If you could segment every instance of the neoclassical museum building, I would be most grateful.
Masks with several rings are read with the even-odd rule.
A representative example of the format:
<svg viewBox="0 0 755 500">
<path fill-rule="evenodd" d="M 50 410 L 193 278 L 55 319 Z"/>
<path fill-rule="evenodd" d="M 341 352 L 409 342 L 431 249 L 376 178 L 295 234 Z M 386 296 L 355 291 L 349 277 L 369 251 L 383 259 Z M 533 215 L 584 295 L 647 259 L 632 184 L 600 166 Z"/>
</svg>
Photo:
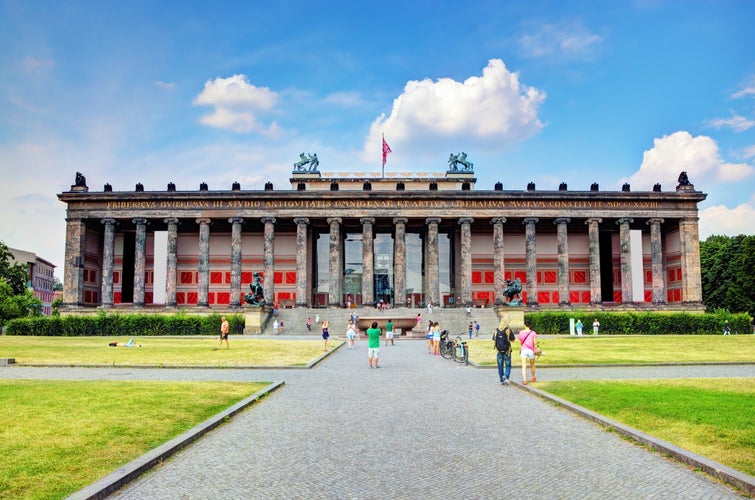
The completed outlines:
<svg viewBox="0 0 755 500">
<path fill-rule="evenodd" d="M 444 307 L 489 306 L 502 303 L 506 280 L 522 282 L 522 304 L 529 309 L 597 309 L 702 310 L 702 301 L 697 206 L 707 195 L 696 190 L 683 172 L 672 190 L 632 191 L 628 183 L 619 191 L 601 191 L 597 183 L 584 190 L 569 190 L 564 182 L 557 190 L 538 190 L 533 182 L 519 189 L 503 189 L 501 182 L 480 189 L 472 169 L 454 169 L 439 173 L 325 173 L 294 168 L 289 185 L 282 189 L 268 182 L 262 190 L 245 190 L 236 182 L 226 190 L 209 190 L 204 182 L 194 191 L 177 191 L 172 182 L 162 191 L 147 191 L 138 183 L 133 191 L 115 191 L 107 183 L 101 191 L 91 191 L 80 173 L 70 190 L 57 195 L 67 206 L 64 310 L 81 312 L 89 308 L 227 310 L 242 308 L 255 272 L 264 279 L 264 301 L 283 307 L 337 307 L 385 303 L 393 307 L 420 307 L 430 303 Z"/>
</svg>

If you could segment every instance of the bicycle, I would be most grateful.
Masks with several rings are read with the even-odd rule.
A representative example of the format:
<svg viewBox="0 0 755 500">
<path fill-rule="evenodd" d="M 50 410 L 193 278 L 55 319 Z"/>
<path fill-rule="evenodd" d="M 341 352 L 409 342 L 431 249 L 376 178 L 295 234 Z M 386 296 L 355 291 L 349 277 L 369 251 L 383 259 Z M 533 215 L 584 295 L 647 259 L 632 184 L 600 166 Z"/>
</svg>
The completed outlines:
<svg viewBox="0 0 755 500">
<path fill-rule="evenodd" d="M 459 334 L 454 342 L 453 353 L 453 357 L 454 361 L 468 365 L 469 363 L 469 349 L 466 341 L 463 339 L 462 334 Z"/>
<path fill-rule="evenodd" d="M 449 339 L 448 331 L 444 329 L 441 333 L 440 348 L 440 353 L 443 358 L 448 359 L 452 359 L 455 344 L 454 340 Z"/>
</svg>

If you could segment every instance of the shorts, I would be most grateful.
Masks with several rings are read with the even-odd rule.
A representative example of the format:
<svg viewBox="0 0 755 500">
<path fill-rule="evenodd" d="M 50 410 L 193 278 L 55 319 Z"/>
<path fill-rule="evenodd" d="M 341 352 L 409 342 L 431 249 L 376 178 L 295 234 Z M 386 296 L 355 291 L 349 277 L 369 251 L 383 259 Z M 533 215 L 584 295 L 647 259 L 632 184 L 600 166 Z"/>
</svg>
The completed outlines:
<svg viewBox="0 0 755 500">
<path fill-rule="evenodd" d="M 325 341 L 326 340 L 329 338 L 329 334 L 327 330 L 324 330 L 322 333 L 322 337 Z"/>
<path fill-rule="evenodd" d="M 351 331 L 347 333 L 347 338 L 352 340 L 355 339 L 355 333 L 352 331 Z"/>
<path fill-rule="evenodd" d="M 368 348 L 368 358 L 378 358 L 379 356 L 379 348 L 375 348 L 371 347 L 372 348 Z"/>
<path fill-rule="evenodd" d="M 393 339 L 394 337 L 394 333 L 393 331 L 389 331 L 387 332 L 386 333 L 386 339 Z"/>
<path fill-rule="evenodd" d="M 221 333 L 220 336 L 220 340 L 227 340 L 228 338 L 228 333 Z"/>
<path fill-rule="evenodd" d="M 536 359 L 536 357 L 534 353 L 531 349 L 524 347 L 522 347 L 520 353 L 521 358 L 524 359 L 532 359 L 532 360 Z"/>
</svg>

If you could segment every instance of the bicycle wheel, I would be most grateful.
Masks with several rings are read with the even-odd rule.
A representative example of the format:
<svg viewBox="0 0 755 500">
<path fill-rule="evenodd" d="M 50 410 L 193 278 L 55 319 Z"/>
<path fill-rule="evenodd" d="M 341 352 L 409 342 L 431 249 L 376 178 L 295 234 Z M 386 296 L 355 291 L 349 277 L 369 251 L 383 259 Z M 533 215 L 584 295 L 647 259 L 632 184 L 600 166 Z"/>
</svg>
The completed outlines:
<svg viewBox="0 0 755 500">
<path fill-rule="evenodd" d="M 460 343 L 455 347 L 454 352 L 454 361 L 468 365 L 468 347 L 466 343 Z"/>
<path fill-rule="evenodd" d="M 446 359 L 453 359 L 453 353 L 454 345 L 453 341 L 442 341 L 441 346 L 441 356 Z"/>
</svg>

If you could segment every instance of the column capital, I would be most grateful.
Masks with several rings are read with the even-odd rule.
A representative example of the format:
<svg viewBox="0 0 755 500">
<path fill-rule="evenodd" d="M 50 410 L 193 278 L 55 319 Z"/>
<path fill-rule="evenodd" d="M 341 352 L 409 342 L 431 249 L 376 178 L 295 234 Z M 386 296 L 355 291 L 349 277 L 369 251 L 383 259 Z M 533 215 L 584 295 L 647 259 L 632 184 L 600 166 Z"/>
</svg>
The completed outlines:
<svg viewBox="0 0 755 500">
<path fill-rule="evenodd" d="M 633 219 L 628 217 L 624 217 L 619 219 L 615 223 L 619 225 L 624 224 L 628 224 L 633 222 Z"/>
<path fill-rule="evenodd" d="M 470 224 L 474 222 L 474 218 L 470 217 L 461 217 L 463 218 L 459 218 L 458 223 L 461 225 L 466 224 Z"/>
<path fill-rule="evenodd" d="M 647 226 L 648 225 L 661 224 L 665 222 L 663 218 L 651 218 L 646 221 Z"/>
<path fill-rule="evenodd" d="M 209 224 L 211 223 L 211 219 L 209 218 L 197 218 L 195 222 L 201 225 L 202 224 Z"/>
<path fill-rule="evenodd" d="M 179 223 L 179 219 L 175 217 L 168 217 L 163 220 L 164 223 L 169 224 L 177 224 Z"/>
<path fill-rule="evenodd" d="M 116 222 L 117 221 L 113 218 L 104 218 L 99 221 L 103 224 L 108 225 L 114 225 Z"/>
<path fill-rule="evenodd" d="M 436 217 L 429 217 L 431 218 L 426 218 L 425 222 L 426 224 L 430 224 L 434 223 L 437 224 L 441 222 L 441 219 Z"/>
<path fill-rule="evenodd" d="M 539 222 L 539 218 L 529 217 L 523 219 L 522 223 L 526 225 L 532 223 L 532 224 L 536 224 Z"/>
<path fill-rule="evenodd" d="M 602 218 L 591 217 L 591 218 L 586 219 L 585 224 L 590 224 L 594 223 L 598 224 L 602 223 Z"/>
<path fill-rule="evenodd" d="M 335 217 L 337 218 L 327 218 L 326 220 L 329 225 L 338 224 L 340 225 L 342 222 L 342 218 Z"/>
<path fill-rule="evenodd" d="M 269 224 L 267 223 L 275 224 L 276 222 L 276 218 L 272 217 L 263 217 L 259 220 L 264 224 Z"/>
<path fill-rule="evenodd" d="M 402 217 L 396 217 L 395 219 L 394 217 L 392 222 L 395 224 L 405 224 L 408 222 L 408 218 Z"/>
<path fill-rule="evenodd" d="M 147 219 L 145 218 L 133 218 L 132 221 L 133 224 L 139 225 L 141 224 L 146 225 L 147 221 Z"/>
<path fill-rule="evenodd" d="M 362 217 L 364 218 L 360 218 L 360 223 L 364 225 L 365 224 L 374 224 L 375 222 L 375 218 L 373 217 Z"/>
<path fill-rule="evenodd" d="M 228 219 L 229 224 L 230 223 L 236 223 L 243 224 L 244 220 L 244 218 L 242 217 L 232 217 Z"/>
<path fill-rule="evenodd" d="M 506 217 L 495 217 L 490 220 L 491 224 L 501 224 L 506 222 L 507 221 Z"/>
<path fill-rule="evenodd" d="M 558 225 L 559 224 L 567 224 L 571 222 L 571 219 L 567 217 L 563 217 L 555 219 L 554 224 Z"/>
<path fill-rule="evenodd" d="M 308 218 L 304 217 L 298 217 L 293 219 L 293 222 L 298 225 L 308 225 L 310 222 Z"/>
</svg>

